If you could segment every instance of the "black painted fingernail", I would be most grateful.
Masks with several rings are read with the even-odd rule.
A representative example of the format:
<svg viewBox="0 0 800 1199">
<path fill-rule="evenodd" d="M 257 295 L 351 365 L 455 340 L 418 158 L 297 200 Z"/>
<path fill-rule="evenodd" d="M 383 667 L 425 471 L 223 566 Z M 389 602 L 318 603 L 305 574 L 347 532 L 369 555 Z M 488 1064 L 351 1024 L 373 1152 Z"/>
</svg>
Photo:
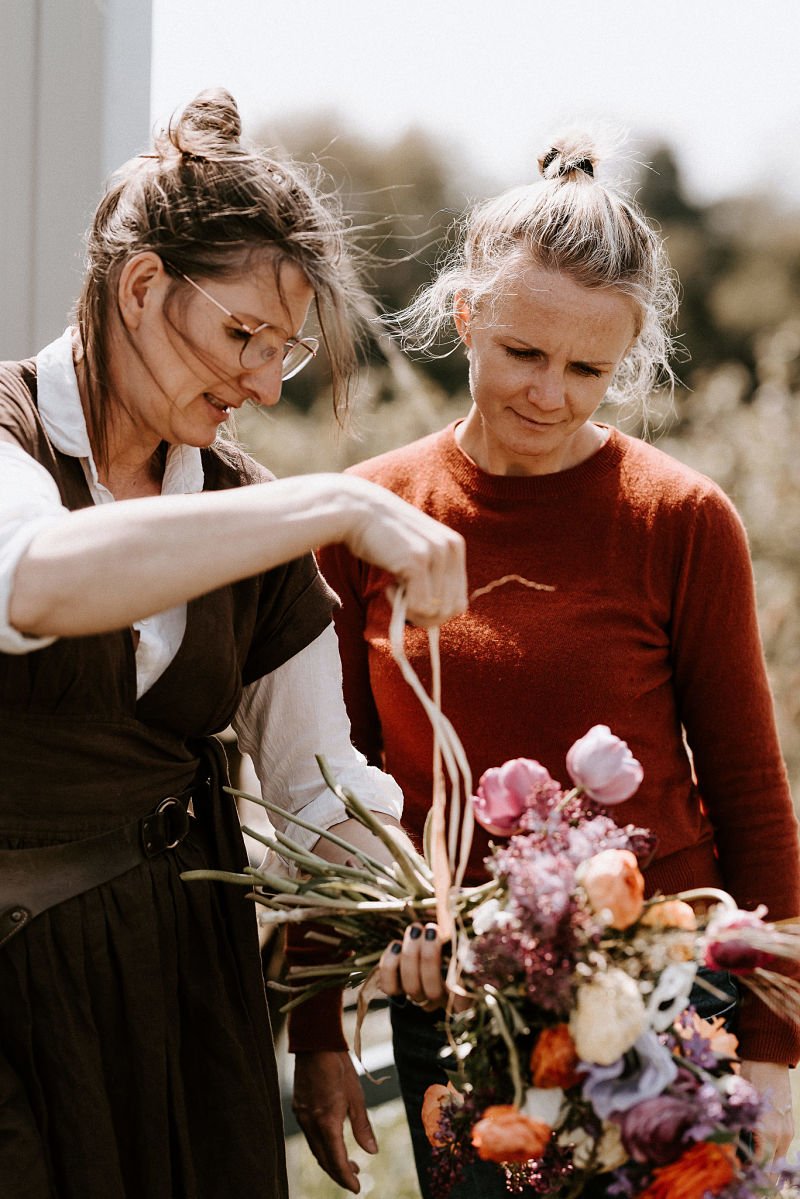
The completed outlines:
<svg viewBox="0 0 800 1199">
<path fill-rule="evenodd" d="M 422 928 L 418 925 L 412 925 L 410 929 L 409 934 L 410 938 L 416 940 L 421 936 L 422 932 Z"/>
<path fill-rule="evenodd" d="M 391 952 L 394 954 L 399 954 L 402 949 L 402 945 L 399 941 L 395 941 L 391 943 Z"/>
<path fill-rule="evenodd" d="M 425 939 L 429 941 L 435 940 L 437 936 L 437 929 L 434 927 L 427 927 L 425 930 Z"/>
</svg>

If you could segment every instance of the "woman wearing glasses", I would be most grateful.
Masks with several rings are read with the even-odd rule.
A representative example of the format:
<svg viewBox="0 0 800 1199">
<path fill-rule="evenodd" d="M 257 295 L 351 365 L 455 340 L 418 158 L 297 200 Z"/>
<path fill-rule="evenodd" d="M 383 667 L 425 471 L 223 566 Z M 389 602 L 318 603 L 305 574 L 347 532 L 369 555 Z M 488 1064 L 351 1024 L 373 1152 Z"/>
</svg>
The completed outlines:
<svg viewBox="0 0 800 1199">
<path fill-rule="evenodd" d="M 233 1193 L 286 1196 L 278 1090 L 258 962 L 252 907 L 237 890 L 180 881 L 182 870 L 243 863 L 236 813 L 219 789 L 221 767 L 209 736 L 233 721 L 268 794 L 284 805 L 287 825 L 297 812 L 330 827 L 345 814 L 318 779 L 313 754 L 323 752 L 389 822 L 400 814 L 397 788 L 350 748 L 331 613 L 333 600 L 309 552 L 316 544 L 338 540 L 406 583 L 415 620 L 438 623 L 466 606 L 462 540 L 378 486 L 329 474 L 276 481 L 219 433 L 228 416 L 246 402 L 273 406 L 282 386 L 318 349 L 302 331 L 312 302 L 331 365 L 335 398 L 345 400 L 355 356 L 350 317 L 359 299 L 335 216 L 295 170 L 243 149 L 236 106 L 226 93 L 203 93 L 146 155 L 124 168 L 100 204 L 89 235 L 88 270 L 78 308 L 78 326 L 33 359 L 0 367 L 0 762 L 0 1174 L 4 1199 L 210 1199 Z"/>
</svg>

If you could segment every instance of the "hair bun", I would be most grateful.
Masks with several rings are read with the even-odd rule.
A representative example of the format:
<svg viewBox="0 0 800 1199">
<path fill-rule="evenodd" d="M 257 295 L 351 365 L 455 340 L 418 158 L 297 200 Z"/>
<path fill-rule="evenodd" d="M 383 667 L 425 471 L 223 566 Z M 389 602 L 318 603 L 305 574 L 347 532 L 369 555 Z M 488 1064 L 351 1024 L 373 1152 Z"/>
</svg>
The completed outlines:
<svg viewBox="0 0 800 1199">
<path fill-rule="evenodd" d="M 542 176 L 548 180 L 576 178 L 578 172 L 593 179 L 599 157 L 596 146 L 588 136 L 578 133 L 556 139 L 546 153 L 539 158 L 538 163 Z"/>
<path fill-rule="evenodd" d="M 241 120 L 235 100 L 227 90 L 220 88 L 204 90 L 188 103 L 178 117 L 171 122 L 168 135 L 170 143 L 185 157 L 203 157 L 208 151 L 238 145 L 242 130 Z"/>
</svg>

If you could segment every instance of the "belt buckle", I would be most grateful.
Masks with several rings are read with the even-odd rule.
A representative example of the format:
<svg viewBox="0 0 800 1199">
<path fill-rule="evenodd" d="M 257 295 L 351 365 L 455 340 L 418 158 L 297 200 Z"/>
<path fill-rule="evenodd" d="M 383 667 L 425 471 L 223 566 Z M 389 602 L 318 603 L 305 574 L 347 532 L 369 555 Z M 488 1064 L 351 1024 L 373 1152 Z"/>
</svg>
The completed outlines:
<svg viewBox="0 0 800 1199">
<path fill-rule="evenodd" d="M 145 853 L 151 857 L 158 853 L 176 848 L 182 841 L 189 830 L 189 816 L 183 803 L 174 796 L 169 796 L 162 800 L 151 815 L 143 819 L 141 827 L 142 837 Z"/>
</svg>

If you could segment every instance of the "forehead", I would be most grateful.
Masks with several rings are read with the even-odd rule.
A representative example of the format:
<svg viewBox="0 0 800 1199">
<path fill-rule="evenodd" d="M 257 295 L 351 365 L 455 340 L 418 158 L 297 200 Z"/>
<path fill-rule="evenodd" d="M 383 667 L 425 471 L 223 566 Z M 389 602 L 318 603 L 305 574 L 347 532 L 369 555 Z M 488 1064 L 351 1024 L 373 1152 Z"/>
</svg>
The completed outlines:
<svg viewBox="0 0 800 1199">
<path fill-rule="evenodd" d="M 589 288 L 566 275 L 532 266 L 508 266 L 499 274 L 491 293 L 479 306 L 477 325 L 526 341 L 543 349 L 548 347 L 539 344 L 542 339 L 553 338 L 559 345 L 566 340 L 578 350 L 581 357 L 604 355 L 615 359 L 617 342 L 623 341 L 623 350 L 635 336 L 638 319 L 637 306 L 631 297 L 614 288 Z"/>
<path fill-rule="evenodd" d="M 285 261 L 278 263 L 260 255 L 253 256 L 240 272 L 209 281 L 209 290 L 240 319 L 258 324 L 266 322 L 290 334 L 296 332 L 305 321 L 314 292 L 303 271 L 294 263 Z"/>
</svg>

